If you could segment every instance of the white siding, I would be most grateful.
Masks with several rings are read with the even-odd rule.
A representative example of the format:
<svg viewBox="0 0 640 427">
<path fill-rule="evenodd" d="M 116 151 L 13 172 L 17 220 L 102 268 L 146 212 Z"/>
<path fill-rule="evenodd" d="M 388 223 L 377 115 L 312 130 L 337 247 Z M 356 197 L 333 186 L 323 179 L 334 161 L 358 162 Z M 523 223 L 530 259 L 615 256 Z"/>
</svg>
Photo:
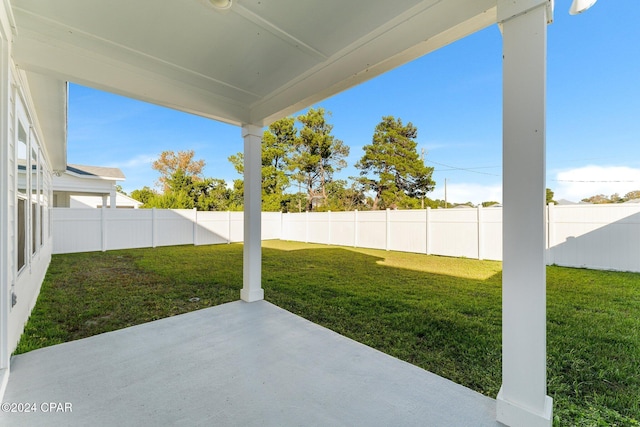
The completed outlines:
<svg viewBox="0 0 640 427">
<path fill-rule="evenodd" d="M 15 294 L 16 304 L 10 308 L 7 324 L 8 348 L 11 353 L 15 349 L 26 322 L 36 301 L 43 280 L 51 258 L 52 245 L 48 230 L 46 210 L 48 211 L 50 198 L 51 169 L 41 148 L 41 138 L 35 130 L 39 127 L 33 121 L 35 116 L 28 102 L 31 95 L 25 92 L 24 75 L 11 68 L 12 87 L 16 88 L 10 95 L 8 102 L 10 106 L 8 157 L 6 174 L 8 193 L 6 213 L 8 218 L 8 254 L 6 254 L 10 280 L 5 286 L 9 286 L 8 295 Z M 16 141 L 18 137 L 17 126 L 19 121 L 28 135 L 28 153 L 30 159 L 32 150 L 36 153 L 36 172 L 30 174 L 34 184 L 28 186 L 28 192 L 25 227 L 27 253 L 24 267 L 17 273 L 17 198 L 17 184 Z M 35 216 L 31 208 L 30 203 L 36 203 Z M 34 225 L 35 223 L 35 247 L 33 242 Z M 39 190 L 35 195 L 31 193 L 32 189 Z M 37 170 L 42 165 L 42 176 Z"/>
</svg>

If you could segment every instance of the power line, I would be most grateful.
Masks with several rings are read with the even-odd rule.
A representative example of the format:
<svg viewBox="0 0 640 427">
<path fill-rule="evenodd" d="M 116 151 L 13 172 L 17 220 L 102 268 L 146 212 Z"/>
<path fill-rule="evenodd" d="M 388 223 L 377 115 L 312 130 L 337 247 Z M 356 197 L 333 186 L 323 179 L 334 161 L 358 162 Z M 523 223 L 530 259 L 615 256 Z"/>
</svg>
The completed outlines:
<svg viewBox="0 0 640 427">
<path fill-rule="evenodd" d="M 473 169 L 489 168 L 500 167 L 498 166 L 481 167 L 473 168 L 465 168 L 453 166 L 446 164 L 441 163 L 426 159 L 425 160 L 425 161 L 430 163 L 449 168 L 451 168 L 447 170 L 460 170 L 484 175 L 495 176 L 499 177 L 501 175 L 490 173 L 484 172 L 480 172 Z"/>
<path fill-rule="evenodd" d="M 635 183 L 640 182 L 640 181 L 634 180 L 560 180 L 554 179 L 550 181 L 561 182 L 586 183 Z"/>
</svg>

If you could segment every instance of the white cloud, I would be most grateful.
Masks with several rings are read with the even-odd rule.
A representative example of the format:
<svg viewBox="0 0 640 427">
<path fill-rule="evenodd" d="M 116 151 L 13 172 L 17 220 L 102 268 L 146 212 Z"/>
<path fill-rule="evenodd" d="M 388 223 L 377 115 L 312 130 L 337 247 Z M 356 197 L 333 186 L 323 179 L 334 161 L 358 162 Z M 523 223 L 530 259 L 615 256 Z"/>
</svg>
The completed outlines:
<svg viewBox="0 0 640 427">
<path fill-rule="evenodd" d="M 603 194 L 607 196 L 617 193 L 622 196 L 631 191 L 640 189 L 640 169 L 627 167 L 615 166 L 597 166 L 591 165 L 578 168 L 558 172 L 554 181 L 548 183 L 548 185 L 554 192 L 554 199 L 565 199 L 573 201 L 579 201 L 594 195 Z"/>
<path fill-rule="evenodd" d="M 451 203 L 461 203 L 472 202 L 475 206 L 486 201 L 495 201 L 502 202 L 502 184 L 490 185 L 483 185 L 475 183 L 456 183 L 447 185 L 447 201 Z M 432 199 L 445 199 L 445 192 L 444 185 L 438 185 L 434 191 L 427 196 Z"/>
<path fill-rule="evenodd" d="M 157 157 L 157 155 L 152 155 L 142 154 L 129 159 L 113 163 L 108 167 L 127 168 L 134 168 L 145 165 L 150 165 Z"/>
</svg>

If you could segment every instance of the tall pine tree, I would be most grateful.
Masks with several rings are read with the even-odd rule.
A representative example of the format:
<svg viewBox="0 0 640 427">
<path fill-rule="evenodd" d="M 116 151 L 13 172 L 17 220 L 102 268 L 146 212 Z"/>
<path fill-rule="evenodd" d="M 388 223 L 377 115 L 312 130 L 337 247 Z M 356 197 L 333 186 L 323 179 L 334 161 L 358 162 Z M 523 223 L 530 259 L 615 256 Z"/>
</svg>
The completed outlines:
<svg viewBox="0 0 640 427">
<path fill-rule="evenodd" d="M 417 128 L 410 122 L 404 125 L 401 120 L 390 116 L 385 116 L 375 129 L 371 144 L 363 147 L 365 153 L 355 166 L 360 170 L 360 177 L 359 181 L 367 191 L 375 192 L 372 209 L 399 208 L 409 208 L 419 206 L 419 200 L 435 187 L 435 182 L 431 179 L 433 168 L 425 166 L 417 151 Z"/>
<path fill-rule="evenodd" d="M 290 168 L 295 171 L 294 178 L 305 186 L 308 200 L 307 207 L 310 211 L 316 206 L 325 204 L 327 199 L 327 184 L 333 180 L 333 174 L 347 166 L 345 158 L 349 155 L 349 148 L 340 140 L 331 135 L 332 126 L 325 120 L 325 110 L 321 108 L 316 109 L 310 108 L 306 114 L 298 116 L 297 120 L 303 125 L 296 140 Z"/>
</svg>

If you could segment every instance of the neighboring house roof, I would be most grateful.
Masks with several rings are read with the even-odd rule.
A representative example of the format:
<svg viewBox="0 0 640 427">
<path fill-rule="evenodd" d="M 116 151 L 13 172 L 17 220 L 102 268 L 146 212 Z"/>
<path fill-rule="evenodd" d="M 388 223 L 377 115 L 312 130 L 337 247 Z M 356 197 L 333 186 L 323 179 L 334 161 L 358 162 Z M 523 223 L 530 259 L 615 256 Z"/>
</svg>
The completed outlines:
<svg viewBox="0 0 640 427">
<path fill-rule="evenodd" d="M 68 164 L 66 170 L 68 172 L 83 178 L 96 178 L 110 180 L 124 180 L 125 176 L 122 171 L 118 168 L 105 167 L 84 165 Z"/>
<path fill-rule="evenodd" d="M 125 176 L 121 170 L 117 168 L 68 164 L 65 173 L 57 174 L 53 177 L 52 187 L 54 191 L 63 191 L 75 193 L 109 194 L 114 191 L 116 182 L 125 180 Z"/>
<path fill-rule="evenodd" d="M 143 203 L 127 195 L 118 192 L 116 195 L 118 201 L 119 200 L 123 202 L 124 203 L 119 203 L 117 204 L 122 204 L 134 206 L 138 206 L 139 207 L 143 205 Z"/>
<path fill-rule="evenodd" d="M 640 198 L 634 198 L 636 199 L 631 199 L 627 201 L 626 201 L 623 203 L 630 204 L 635 204 L 633 203 L 637 204 L 640 203 Z"/>
</svg>

